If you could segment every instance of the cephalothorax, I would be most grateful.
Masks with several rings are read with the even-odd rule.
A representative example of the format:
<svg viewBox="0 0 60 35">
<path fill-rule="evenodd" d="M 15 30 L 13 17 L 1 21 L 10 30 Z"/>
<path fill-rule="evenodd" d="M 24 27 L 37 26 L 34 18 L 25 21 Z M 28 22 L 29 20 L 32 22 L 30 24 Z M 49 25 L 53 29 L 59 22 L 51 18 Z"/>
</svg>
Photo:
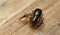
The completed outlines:
<svg viewBox="0 0 60 35">
<path fill-rule="evenodd" d="M 42 10 L 38 8 L 36 9 L 35 9 L 33 13 L 27 14 L 26 14 L 19 19 L 21 19 L 25 17 L 32 16 L 28 18 L 30 19 L 29 22 L 30 24 L 31 22 L 32 27 L 36 27 L 35 28 L 40 26 L 43 22 L 42 14 Z"/>
</svg>

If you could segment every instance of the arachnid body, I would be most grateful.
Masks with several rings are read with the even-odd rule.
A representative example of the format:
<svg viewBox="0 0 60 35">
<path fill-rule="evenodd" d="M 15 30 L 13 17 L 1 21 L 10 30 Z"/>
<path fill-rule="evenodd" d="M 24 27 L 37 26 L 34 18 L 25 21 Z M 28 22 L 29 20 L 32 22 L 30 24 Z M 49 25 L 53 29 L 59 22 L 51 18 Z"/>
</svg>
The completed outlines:
<svg viewBox="0 0 60 35">
<path fill-rule="evenodd" d="M 30 20 L 29 20 L 29 23 L 31 23 L 32 27 L 39 27 L 43 23 L 43 18 L 42 18 L 42 10 L 38 8 L 34 10 L 34 12 L 29 14 L 26 14 L 20 18 L 20 21 L 22 18 L 24 18 L 24 17 L 29 17 Z M 30 16 L 30 17 L 29 16 Z"/>
</svg>

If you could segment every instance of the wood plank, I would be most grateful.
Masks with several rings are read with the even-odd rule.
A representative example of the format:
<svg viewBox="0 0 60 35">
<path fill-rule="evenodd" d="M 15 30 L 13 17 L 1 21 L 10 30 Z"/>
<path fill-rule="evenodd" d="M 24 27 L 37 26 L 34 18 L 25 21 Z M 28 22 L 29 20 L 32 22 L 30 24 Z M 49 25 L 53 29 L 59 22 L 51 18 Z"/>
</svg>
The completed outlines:
<svg viewBox="0 0 60 35">
<path fill-rule="evenodd" d="M 34 2 L 37 0 L 35 0 L 31 1 L 33 0 L 28 1 L 30 0 L 2 0 L 4 1 L 0 0 L 0 26 L 3 24 L 12 17 L 18 13 L 22 11 L 20 10 L 22 10 L 29 6 Z"/>
<path fill-rule="evenodd" d="M 60 29 L 58 25 L 56 24 L 60 23 L 60 15 L 59 17 L 60 13 L 59 10 L 60 12 L 60 1 L 58 0 L 53 0 L 55 1 L 49 0 L 37 0 L 36 2 L 32 3 L 33 4 L 29 6 L 17 14 L 15 16 L 11 17 L 12 18 L 7 21 L 1 26 L 0 27 L 0 35 L 42 35 L 40 34 L 46 35 L 50 35 L 48 34 L 55 35 L 55 34 L 59 35 L 60 33 L 59 34 Z M 21 21 L 23 22 L 19 21 L 19 18 L 25 14 L 26 13 L 31 13 L 32 11 L 33 10 L 37 8 L 41 8 L 43 10 L 44 24 L 43 23 L 44 26 L 38 29 L 36 29 L 36 30 L 31 28 L 29 23 L 26 22 L 28 21 Z M 57 32 L 55 32 L 56 30 L 57 28 Z M 20 10 L 19 9 L 19 11 L 20 11 Z M 47 32 L 48 32 L 48 33 L 47 34 Z"/>
<path fill-rule="evenodd" d="M 38 34 L 39 35 L 39 34 L 43 34 L 44 35 L 46 34 L 47 35 L 51 34 L 51 35 L 55 35 L 54 33 L 55 33 L 59 35 L 58 33 L 60 32 L 57 31 L 57 32 L 54 32 L 56 29 L 57 28 L 60 31 L 59 29 L 60 29 L 60 28 L 58 28 L 58 26 L 56 25 L 57 24 L 59 23 L 60 20 L 60 18 L 59 19 L 56 18 L 52 20 L 52 18 L 54 18 L 56 15 L 58 18 L 59 16 L 57 16 L 59 11 L 58 11 L 60 9 L 59 7 L 60 7 L 60 1 L 57 2 L 46 8 L 45 10 L 43 8 L 44 12 L 43 13 L 44 13 L 44 18 L 45 18 L 45 27 L 42 28 L 42 30 L 39 29 L 38 30 L 33 30 L 29 27 L 29 25 L 28 26 L 26 25 L 17 31 L 17 32 L 16 31 L 14 35 L 17 35 L 18 34 L 18 35 L 34 35 L 34 34 L 37 35 Z M 52 31 L 49 29 L 51 27 L 51 29 L 55 29 L 54 31 L 53 30 Z M 53 25 L 55 28 L 52 27 Z M 57 26 L 56 28 L 55 26 Z M 48 29 L 47 31 L 46 29 Z M 50 30 L 51 32 L 49 32 Z M 23 32 L 25 33 L 23 34 Z M 49 16 L 49 15 L 51 15 Z M 57 12 L 58 11 L 58 12 Z M 26 26 L 26 27 L 25 27 Z M 28 28 L 28 29 L 27 28 Z M 30 29 L 29 28 L 30 28 Z M 27 29 L 27 30 L 26 29 Z M 27 32 L 26 32 L 27 31 Z M 47 32 L 48 32 L 48 33 Z M 53 33 L 52 33 L 53 32 Z"/>
</svg>

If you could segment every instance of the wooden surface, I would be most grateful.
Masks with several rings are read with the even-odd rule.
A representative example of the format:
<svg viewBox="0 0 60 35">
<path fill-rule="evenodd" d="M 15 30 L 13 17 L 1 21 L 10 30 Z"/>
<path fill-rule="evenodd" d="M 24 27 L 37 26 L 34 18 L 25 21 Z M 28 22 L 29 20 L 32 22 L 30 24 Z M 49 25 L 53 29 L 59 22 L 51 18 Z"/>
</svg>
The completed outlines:
<svg viewBox="0 0 60 35">
<path fill-rule="evenodd" d="M 0 5 L 0 12 L 2 14 L 3 13 L 3 16 L 1 15 L 1 17 L 4 17 L 5 16 L 6 18 L 3 19 L 3 18 L 0 19 L 0 21 L 1 23 L 0 23 L 0 35 L 60 35 L 60 0 L 33 0 L 33 1 L 31 0 L 32 2 L 30 2 L 30 0 L 29 0 L 29 2 L 27 2 L 28 0 L 26 0 L 27 1 L 23 0 L 23 1 L 21 0 L 22 2 L 20 3 L 19 0 L 18 1 L 16 0 L 15 1 L 13 0 L 13 3 L 12 0 L 11 1 L 9 0 L 9 2 L 8 3 L 7 2 L 5 6 L 2 6 Z M 27 22 L 25 19 L 24 21 L 19 21 L 19 18 L 22 17 L 25 14 L 33 12 L 33 10 L 35 10 L 36 8 L 39 8 L 42 9 L 43 12 L 44 24 L 42 24 L 43 25 L 38 28 L 38 29 L 33 29 L 30 27 L 30 23 Z M 25 4 L 26 6 L 24 6 L 24 4 L 22 4 L 23 3 L 23 1 L 25 1 L 28 5 Z M 17 5 L 15 10 L 15 7 L 13 6 Z M 7 15 L 11 17 L 7 17 Z M 19 6 L 22 5 L 22 7 Z M 5 16 L 5 13 L 6 13 L 6 16 Z M 9 13 L 7 13 L 9 11 Z M 8 14 L 10 14 L 10 15 L 8 15 Z M 15 4 L 15 5 L 12 4 Z M 10 7 L 10 6 L 12 6 Z M 23 9 L 21 10 L 21 9 Z M 17 13 L 17 12 L 19 12 Z M 16 2 L 16 3 L 15 3 Z M 4 5 L 4 4 L 3 4 Z M 29 5 L 30 4 L 30 5 Z M 28 20 L 28 19 L 27 20 Z"/>
</svg>

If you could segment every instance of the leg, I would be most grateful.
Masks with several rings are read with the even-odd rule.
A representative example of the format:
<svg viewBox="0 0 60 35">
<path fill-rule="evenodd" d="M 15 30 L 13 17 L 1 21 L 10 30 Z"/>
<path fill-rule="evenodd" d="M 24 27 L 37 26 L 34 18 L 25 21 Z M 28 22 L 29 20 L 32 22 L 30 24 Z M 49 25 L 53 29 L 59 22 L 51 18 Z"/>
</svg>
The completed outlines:
<svg viewBox="0 0 60 35">
<path fill-rule="evenodd" d="M 40 19 L 37 21 L 36 28 L 42 25 L 43 23 L 43 19 Z"/>
<path fill-rule="evenodd" d="M 19 20 L 21 20 L 23 18 L 31 16 L 31 12 L 30 14 L 26 14 L 22 16 Z"/>
</svg>

